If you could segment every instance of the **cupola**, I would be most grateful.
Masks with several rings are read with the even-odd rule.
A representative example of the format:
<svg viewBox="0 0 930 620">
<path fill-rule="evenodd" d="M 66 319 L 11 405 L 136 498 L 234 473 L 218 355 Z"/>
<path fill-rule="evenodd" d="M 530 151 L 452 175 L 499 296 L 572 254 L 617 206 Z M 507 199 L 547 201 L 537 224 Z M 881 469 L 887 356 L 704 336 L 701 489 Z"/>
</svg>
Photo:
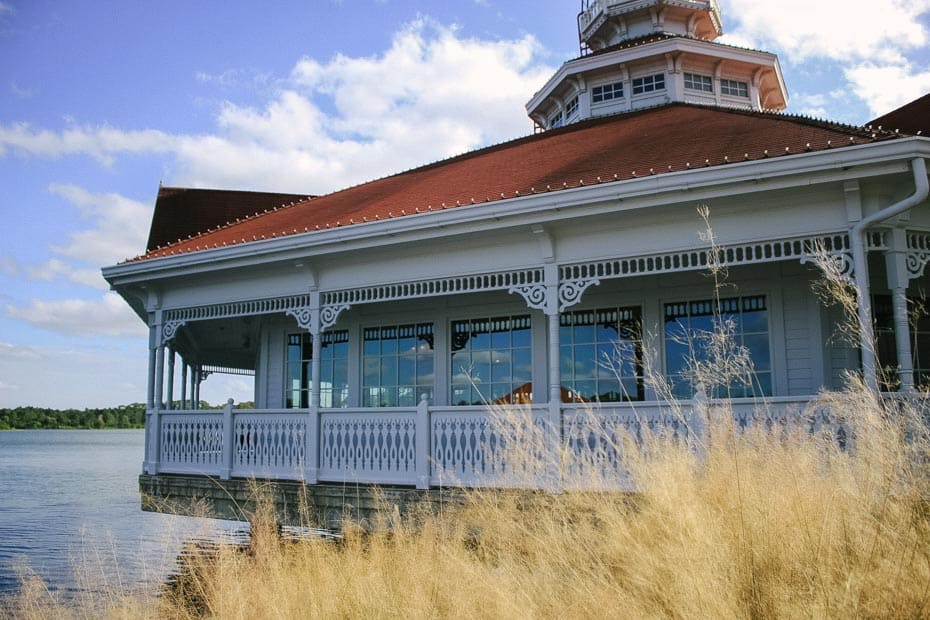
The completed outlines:
<svg viewBox="0 0 930 620">
<path fill-rule="evenodd" d="M 527 104 L 527 112 L 539 130 L 547 130 L 588 118 L 676 102 L 776 111 L 786 108 L 788 98 L 778 59 L 774 54 L 722 44 L 715 41 L 723 32 L 717 0 L 584 0 L 578 18 L 578 28 L 581 56 L 564 64 Z"/>
</svg>

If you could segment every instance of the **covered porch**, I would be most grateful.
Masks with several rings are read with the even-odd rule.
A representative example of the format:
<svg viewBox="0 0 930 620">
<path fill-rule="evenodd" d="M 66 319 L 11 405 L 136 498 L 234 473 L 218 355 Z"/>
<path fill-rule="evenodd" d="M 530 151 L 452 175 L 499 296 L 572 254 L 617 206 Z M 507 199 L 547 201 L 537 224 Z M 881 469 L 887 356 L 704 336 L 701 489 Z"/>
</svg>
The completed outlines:
<svg viewBox="0 0 930 620">
<path fill-rule="evenodd" d="M 746 243 L 562 265 L 552 260 L 531 268 L 327 290 L 315 285 L 305 294 L 173 308 L 156 308 L 151 314 L 150 367 L 145 473 L 236 479 L 254 478 L 320 484 L 384 485 L 415 488 L 482 487 L 564 489 L 580 483 L 627 489 L 618 437 L 660 433 L 699 446 L 707 415 L 726 410 L 738 426 L 792 424 L 814 431 L 826 428 L 842 443 L 844 414 L 816 400 L 818 391 L 838 387 L 843 372 L 860 370 L 859 352 L 853 344 L 827 345 L 836 315 L 820 309 L 809 287 L 819 268 L 851 285 L 855 266 L 846 232 L 823 235 Z M 867 235 L 873 290 L 887 295 L 890 314 L 877 330 L 894 373 L 885 384 L 906 393 L 914 390 L 915 325 L 907 304 L 909 282 L 921 278 L 930 254 L 930 234 L 892 229 Z M 696 349 L 678 346 L 724 316 L 736 322 L 735 338 L 753 362 L 753 381 L 706 387 L 688 381 L 680 359 Z M 220 410 L 199 409 L 199 383 L 213 371 L 255 376 L 255 408 L 237 408 L 231 400 Z M 622 359 L 592 366 L 588 350 L 599 353 L 598 329 L 607 328 Z M 702 274 L 710 267 L 728 269 L 737 291 L 717 293 Z M 645 380 L 646 366 L 658 371 L 671 387 L 664 394 Z M 513 450 L 515 441 L 525 441 L 535 454 L 529 462 Z M 486 364 L 472 377 L 456 360 Z M 497 356 L 510 360 L 503 367 L 485 359 Z M 545 253 L 545 231 L 537 232 Z"/>
</svg>

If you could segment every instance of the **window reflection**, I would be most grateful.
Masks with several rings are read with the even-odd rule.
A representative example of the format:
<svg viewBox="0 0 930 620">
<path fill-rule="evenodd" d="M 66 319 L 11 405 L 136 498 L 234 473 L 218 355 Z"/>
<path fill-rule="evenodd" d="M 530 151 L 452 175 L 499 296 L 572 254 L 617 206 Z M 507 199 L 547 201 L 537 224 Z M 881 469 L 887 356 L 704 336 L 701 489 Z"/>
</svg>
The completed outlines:
<svg viewBox="0 0 930 620">
<path fill-rule="evenodd" d="M 639 307 L 629 307 L 579 311 L 563 313 L 560 318 L 560 364 L 563 402 L 614 402 L 628 400 L 644 400 L 642 361 L 641 318 Z"/>
</svg>

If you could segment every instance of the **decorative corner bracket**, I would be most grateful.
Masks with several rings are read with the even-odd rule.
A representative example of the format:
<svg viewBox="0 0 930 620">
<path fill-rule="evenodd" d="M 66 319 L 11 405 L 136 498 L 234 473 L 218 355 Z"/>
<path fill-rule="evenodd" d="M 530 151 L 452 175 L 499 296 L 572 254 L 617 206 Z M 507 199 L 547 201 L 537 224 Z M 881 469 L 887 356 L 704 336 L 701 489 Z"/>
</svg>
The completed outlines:
<svg viewBox="0 0 930 620">
<path fill-rule="evenodd" d="M 540 283 L 530 284 L 517 286 L 513 286 L 508 289 L 508 294 L 519 294 L 525 301 L 529 308 L 538 310 L 545 311 L 547 307 L 547 288 L 545 284 Z"/>
<path fill-rule="evenodd" d="M 314 323 L 314 310 L 308 306 L 303 306 L 287 310 L 286 315 L 294 317 L 301 329 L 312 332 Z"/>
<path fill-rule="evenodd" d="M 320 327 L 321 331 L 325 331 L 334 325 L 337 321 L 340 314 L 344 311 L 348 310 L 351 306 L 347 304 L 324 305 L 320 311 Z"/>
<path fill-rule="evenodd" d="M 162 346 L 164 346 L 176 336 L 178 330 L 186 324 L 187 320 L 171 320 L 166 322 L 165 322 L 162 328 Z"/>
<path fill-rule="evenodd" d="M 822 247 L 815 247 L 806 251 L 800 259 L 800 264 L 812 264 L 819 268 L 828 279 L 838 281 L 850 287 L 855 287 L 854 261 L 851 251 L 846 249 L 836 250 L 828 250 Z"/>
<path fill-rule="evenodd" d="M 595 277 L 589 278 L 570 279 L 560 282 L 558 289 L 559 307 L 559 313 L 580 302 L 583 293 L 591 286 L 600 284 L 600 279 Z"/>
</svg>

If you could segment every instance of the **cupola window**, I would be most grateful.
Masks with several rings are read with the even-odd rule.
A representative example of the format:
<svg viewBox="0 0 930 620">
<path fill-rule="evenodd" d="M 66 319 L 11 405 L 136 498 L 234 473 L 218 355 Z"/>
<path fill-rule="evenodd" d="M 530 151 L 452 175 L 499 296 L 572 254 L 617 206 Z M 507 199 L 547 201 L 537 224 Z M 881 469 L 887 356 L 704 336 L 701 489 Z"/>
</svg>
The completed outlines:
<svg viewBox="0 0 930 620">
<path fill-rule="evenodd" d="M 684 73 L 684 85 L 686 89 L 712 93 L 713 91 L 713 80 L 711 76 L 689 73 Z"/>
<path fill-rule="evenodd" d="M 661 73 L 633 79 L 633 93 L 634 95 L 663 90 L 666 88 L 665 81 L 665 75 Z"/>
<path fill-rule="evenodd" d="M 600 103 L 624 97 L 624 89 L 622 81 L 608 84 L 592 87 L 592 103 Z"/>
<path fill-rule="evenodd" d="M 748 84 L 745 82 L 723 79 L 720 80 L 721 90 L 721 94 L 730 96 L 734 96 L 748 98 L 749 96 Z"/>
</svg>

